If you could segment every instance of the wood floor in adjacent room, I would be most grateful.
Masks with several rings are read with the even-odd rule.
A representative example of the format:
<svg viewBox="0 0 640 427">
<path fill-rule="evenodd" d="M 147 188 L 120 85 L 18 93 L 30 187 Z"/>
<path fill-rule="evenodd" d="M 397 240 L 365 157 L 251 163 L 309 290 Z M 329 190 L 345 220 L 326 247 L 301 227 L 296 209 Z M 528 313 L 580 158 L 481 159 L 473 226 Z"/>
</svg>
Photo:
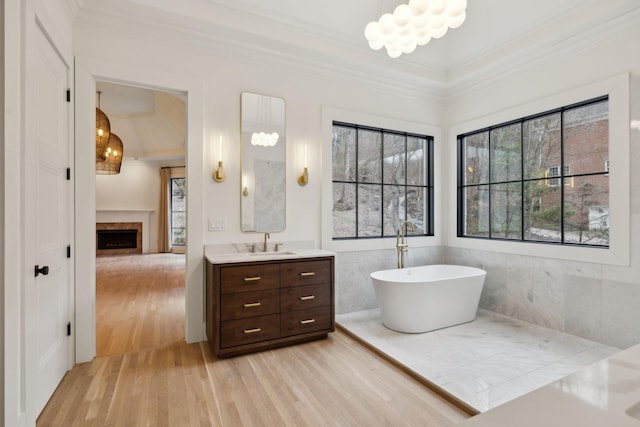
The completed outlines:
<svg viewBox="0 0 640 427">
<path fill-rule="evenodd" d="M 339 329 L 324 340 L 222 360 L 213 357 L 206 342 L 187 345 L 184 341 L 184 272 L 175 271 L 184 268 L 184 257 L 177 255 L 139 255 L 98 260 L 98 270 L 107 263 L 113 282 L 101 280 L 98 287 L 109 286 L 118 290 L 99 303 L 98 328 L 107 328 L 97 336 L 102 353 L 91 362 L 77 365 L 65 377 L 39 418 L 38 426 L 352 426 L 450 426 L 469 417 L 465 412 L 452 405 L 401 370 L 367 349 Z M 103 316 L 121 325 L 109 328 L 99 324 Z M 123 265 L 119 273 L 111 271 L 115 265 Z M 182 286 L 176 286 L 175 277 L 182 277 Z M 98 299 L 106 290 L 98 289 Z M 182 330 L 174 329 L 177 323 Z"/>
</svg>

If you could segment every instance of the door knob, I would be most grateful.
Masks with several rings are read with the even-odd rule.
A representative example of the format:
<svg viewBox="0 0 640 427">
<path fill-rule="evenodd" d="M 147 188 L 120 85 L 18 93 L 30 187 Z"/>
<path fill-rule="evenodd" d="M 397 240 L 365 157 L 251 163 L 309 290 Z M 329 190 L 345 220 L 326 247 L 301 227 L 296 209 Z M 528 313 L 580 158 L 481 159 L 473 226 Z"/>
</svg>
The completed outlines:
<svg viewBox="0 0 640 427">
<path fill-rule="evenodd" d="M 41 274 L 44 275 L 48 275 L 49 273 L 49 268 L 48 266 L 44 266 L 40 267 L 39 265 L 35 265 L 34 270 L 35 277 L 37 277 Z"/>
</svg>

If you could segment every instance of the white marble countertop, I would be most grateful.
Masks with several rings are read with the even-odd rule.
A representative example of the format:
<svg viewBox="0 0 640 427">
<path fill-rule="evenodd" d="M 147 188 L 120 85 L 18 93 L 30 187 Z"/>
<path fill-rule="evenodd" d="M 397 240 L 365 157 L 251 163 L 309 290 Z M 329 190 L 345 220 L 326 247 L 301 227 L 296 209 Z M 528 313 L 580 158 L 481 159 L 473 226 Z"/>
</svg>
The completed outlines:
<svg viewBox="0 0 640 427">
<path fill-rule="evenodd" d="M 499 426 L 538 427 L 569 426 L 592 427 L 614 426 L 618 427 L 633 426 L 640 427 L 640 344 L 639 344 L 586 367 L 566 377 L 458 424 L 465 427 L 495 427 Z"/>
<path fill-rule="evenodd" d="M 237 263 L 259 261 L 284 260 L 335 256 L 333 252 L 313 248 L 306 242 L 283 242 L 277 252 L 273 248 L 273 244 L 270 244 L 269 251 L 265 252 L 258 251 L 254 252 L 250 252 L 248 248 L 252 247 L 253 243 L 232 244 L 226 245 L 205 245 L 205 257 L 210 263 L 215 264 Z"/>
</svg>

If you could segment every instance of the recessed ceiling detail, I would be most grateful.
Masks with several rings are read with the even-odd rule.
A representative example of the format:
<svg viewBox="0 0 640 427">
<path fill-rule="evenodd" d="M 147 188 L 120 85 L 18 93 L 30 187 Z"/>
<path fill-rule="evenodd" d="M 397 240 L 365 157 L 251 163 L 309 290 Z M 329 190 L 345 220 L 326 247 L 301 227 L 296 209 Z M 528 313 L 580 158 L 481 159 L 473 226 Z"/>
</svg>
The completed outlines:
<svg viewBox="0 0 640 427">
<path fill-rule="evenodd" d="M 125 157 L 149 160 L 166 161 L 184 158 L 185 152 L 186 118 L 186 96 L 179 94 L 107 82 L 97 82 L 96 87 L 102 94 L 101 109 L 106 113 L 110 120 L 112 129 L 118 129 L 118 134 L 122 140 L 126 142 Z"/>
</svg>

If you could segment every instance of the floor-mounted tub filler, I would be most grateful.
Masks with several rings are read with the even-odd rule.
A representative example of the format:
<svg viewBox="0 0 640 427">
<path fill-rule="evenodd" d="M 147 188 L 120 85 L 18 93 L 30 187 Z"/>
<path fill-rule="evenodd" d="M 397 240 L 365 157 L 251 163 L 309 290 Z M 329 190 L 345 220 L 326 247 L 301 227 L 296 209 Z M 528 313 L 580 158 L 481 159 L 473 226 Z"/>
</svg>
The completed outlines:
<svg viewBox="0 0 640 427">
<path fill-rule="evenodd" d="M 454 265 L 429 265 L 409 268 L 378 271 L 370 274 L 375 290 L 383 323 L 388 329 L 408 333 L 422 333 L 472 321 L 475 318 L 487 271 L 473 267 Z"/>
</svg>

